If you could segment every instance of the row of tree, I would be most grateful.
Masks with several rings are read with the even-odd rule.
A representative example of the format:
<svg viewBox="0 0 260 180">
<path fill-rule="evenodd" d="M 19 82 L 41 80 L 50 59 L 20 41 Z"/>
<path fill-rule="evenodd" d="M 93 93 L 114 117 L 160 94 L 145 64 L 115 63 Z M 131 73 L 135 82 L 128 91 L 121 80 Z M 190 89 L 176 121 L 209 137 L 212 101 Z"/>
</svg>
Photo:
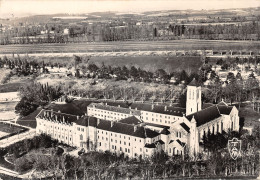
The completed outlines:
<svg viewBox="0 0 260 180">
<path fill-rule="evenodd" d="M 48 28 L 48 25 L 40 27 L 35 27 L 33 26 L 29 28 L 20 27 L 16 27 L 10 30 L 6 30 L 1 37 L 0 42 L 2 44 L 10 44 L 14 43 L 18 44 L 37 43 L 61 43 L 79 41 L 118 41 L 142 39 L 142 40 L 161 39 L 161 38 L 170 39 L 182 38 L 189 39 L 209 39 L 220 40 L 224 39 L 235 40 L 247 40 L 249 39 L 260 40 L 259 21 L 251 21 L 246 23 L 237 22 L 229 24 L 224 23 L 215 25 L 207 24 L 183 24 L 181 23 L 171 24 L 164 22 L 157 22 L 151 25 L 147 24 L 137 25 L 130 23 L 119 26 L 117 23 L 107 24 L 95 24 L 91 25 L 85 24 L 80 24 L 69 27 L 69 34 L 63 34 L 63 30 L 66 27 L 58 26 Z M 40 35 L 42 30 L 48 32 L 44 35 Z M 91 36 L 93 38 L 86 38 L 87 36 Z M 54 32 L 51 35 L 50 31 Z"/>
</svg>

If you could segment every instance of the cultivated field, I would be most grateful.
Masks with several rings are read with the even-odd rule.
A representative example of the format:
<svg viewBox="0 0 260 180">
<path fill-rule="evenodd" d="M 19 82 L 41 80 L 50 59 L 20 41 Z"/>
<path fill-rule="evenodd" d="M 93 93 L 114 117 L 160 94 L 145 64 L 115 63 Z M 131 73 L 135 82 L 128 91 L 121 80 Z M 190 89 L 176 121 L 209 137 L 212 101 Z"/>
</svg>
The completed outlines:
<svg viewBox="0 0 260 180">
<path fill-rule="evenodd" d="M 233 41 L 211 40 L 173 40 L 169 41 L 134 41 L 112 42 L 106 42 L 84 43 L 79 43 L 57 44 L 32 44 L 10 45 L 0 45 L 0 54 L 10 54 L 14 53 L 15 54 L 45 53 L 49 52 L 50 53 L 66 53 L 70 52 L 74 53 L 81 52 L 101 52 L 108 51 L 106 52 L 118 51 L 116 52 L 125 51 L 143 51 L 148 50 L 152 51 L 159 50 L 210 50 L 219 50 L 217 49 L 226 50 L 245 50 L 249 49 L 251 50 L 260 48 L 260 41 Z"/>
</svg>

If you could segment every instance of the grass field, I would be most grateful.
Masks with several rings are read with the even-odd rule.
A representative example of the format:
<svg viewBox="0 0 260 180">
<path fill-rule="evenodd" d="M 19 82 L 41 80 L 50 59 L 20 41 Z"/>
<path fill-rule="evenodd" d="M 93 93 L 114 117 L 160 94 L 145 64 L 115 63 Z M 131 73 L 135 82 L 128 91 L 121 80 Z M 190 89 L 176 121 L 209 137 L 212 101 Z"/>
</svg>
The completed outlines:
<svg viewBox="0 0 260 180">
<path fill-rule="evenodd" d="M 0 138 L 9 134 L 17 133 L 24 129 L 24 128 L 10 124 L 2 122 L 0 122 Z"/>
<path fill-rule="evenodd" d="M 206 49 L 210 50 L 214 49 L 215 50 L 228 50 L 232 49 L 245 50 L 249 49 L 251 50 L 255 49 L 259 49 L 260 45 L 260 41 L 232 41 L 210 40 L 195 40 L 182 40 L 160 41 L 134 41 L 112 42 L 104 42 L 88 43 L 84 43 L 52 44 L 34 44 L 12 45 L 0 45 L 0 54 L 10 54 L 14 53 L 15 54 L 20 53 L 18 54 L 35 53 L 43 53 L 50 52 L 48 53 L 77 52 L 86 52 L 121 51 L 158 50 L 198 50 L 198 49 L 202 50 Z"/>
<path fill-rule="evenodd" d="M 190 69 L 193 72 L 197 72 L 199 68 L 202 64 L 200 57 L 196 56 L 184 57 L 177 57 L 155 56 L 138 56 L 136 57 L 91 57 L 90 62 L 101 65 L 103 61 L 105 65 L 116 66 L 124 66 L 128 67 L 133 66 L 139 67 L 142 69 L 152 72 L 156 71 L 158 69 L 163 69 L 167 72 L 169 73 L 178 71 L 182 70 L 186 70 Z"/>
<path fill-rule="evenodd" d="M 253 127 L 260 126 L 260 120 L 259 122 L 260 117 L 260 113 L 257 113 L 259 112 L 253 110 L 251 105 L 249 104 L 243 104 L 239 110 L 239 117 L 244 118 L 244 125 L 247 126 L 251 126 Z"/>
</svg>

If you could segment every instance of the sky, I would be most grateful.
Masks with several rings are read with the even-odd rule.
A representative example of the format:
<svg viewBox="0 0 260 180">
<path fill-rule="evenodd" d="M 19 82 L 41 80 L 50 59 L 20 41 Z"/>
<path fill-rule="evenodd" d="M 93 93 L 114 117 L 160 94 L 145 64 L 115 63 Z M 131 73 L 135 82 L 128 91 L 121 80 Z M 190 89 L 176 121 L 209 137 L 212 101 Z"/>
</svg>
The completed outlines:
<svg viewBox="0 0 260 180">
<path fill-rule="evenodd" d="M 106 11 L 129 12 L 139 12 L 159 10 L 179 10 L 192 9 L 199 10 L 204 9 L 208 10 L 213 9 L 245 8 L 250 7 L 260 7 L 260 0 L 113 0 L 115 1 L 107 0 L 0 0 L 0 17 L 9 16 L 13 14 L 16 17 L 37 14 L 45 14 L 68 13 L 73 14 L 82 13 L 99 12 Z"/>
</svg>

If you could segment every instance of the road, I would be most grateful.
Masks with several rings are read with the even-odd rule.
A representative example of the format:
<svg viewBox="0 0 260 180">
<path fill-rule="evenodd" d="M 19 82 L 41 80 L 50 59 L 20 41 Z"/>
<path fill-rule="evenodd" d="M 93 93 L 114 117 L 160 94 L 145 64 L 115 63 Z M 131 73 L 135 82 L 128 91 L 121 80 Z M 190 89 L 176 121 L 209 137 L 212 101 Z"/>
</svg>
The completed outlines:
<svg viewBox="0 0 260 180">
<path fill-rule="evenodd" d="M 203 50 L 206 49 L 213 50 L 211 49 L 218 50 L 218 49 L 225 50 L 240 50 L 248 48 L 252 50 L 255 49 L 260 48 L 260 41 L 232 41 L 210 40 L 171 40 L 169 41 L 134 41 L 112 42 L 74 43 L 62 44 L 30 44 L 4 45 L 0 45 L 0 54 L 8 54 L 17 53 L 21 54 L 32 53 L 43 53 L 47 52 L 52 53 L 58 53 L 62 52 L 66 53 L 71 52 L 99 52 L 110 51 L 108 52 L 117 51 L 130 51 L 161 50 L 195 50 L 199 49 Z"/>
</svg>

